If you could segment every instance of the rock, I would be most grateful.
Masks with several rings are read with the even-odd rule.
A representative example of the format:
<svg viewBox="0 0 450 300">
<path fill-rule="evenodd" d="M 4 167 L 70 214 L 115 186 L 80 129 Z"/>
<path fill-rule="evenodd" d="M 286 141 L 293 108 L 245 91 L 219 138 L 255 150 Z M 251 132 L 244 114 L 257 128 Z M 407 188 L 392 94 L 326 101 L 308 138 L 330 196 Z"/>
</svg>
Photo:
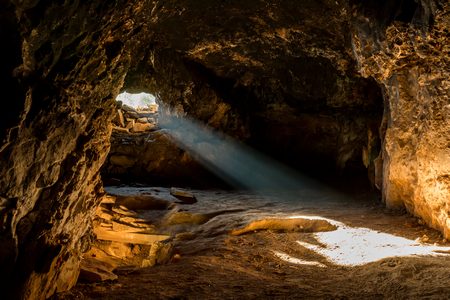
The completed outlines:
<svg viewBox="0 0 450 300">
<path fill-rule="evenodd" d="M 113 126 L 113 130 L 116 131 L 120 132 L 127 133 L 130 131 L 126 128 L 115 126 Z"/>
<path fill-rule="evenodd" d="M 139 119 L 137 118 L 140 118 L 140 116 L 138 112 L 134 111 L 132 112 L 125 112 L 125 114 L 124 115 L 127 121 Z"/>
<path fill-rule="evenodd" d="M 149 131 L 155 128 L 155 125 L 153 124 L 147 123 L 143 123 L 135 122 L 131 130 L 131 132 L 144 132 Z"/>
<path fill-rule="evenodd" d="M 91 283 L 104 281 L 109 280 L 115 280 L 119 277 L 112 272 L 113 268 L 114 267 L 105 262 L 103 262 L 93 258 L 83 258 L 80 265 L 80 270 L 79 281 Z"/>
<path fill-rule="evenodd" d="M 90 257 L 95 257 L 99 260 L 110 264 L 116 266 L 122 266 L 130 262 L 129 260 L 139 253 L 133 253 L 134 246 L 135 245 L 121 242 L 109 241 L 100 240 L 102 241 L 96 241 L 94 245 L 91 249 L 85 256 Z M 148 245 L 144 247 L 149 247 Z"/>
<path fill-rule="evenodd" d="M 156 242 L 166 240 L 171 237 L 167 235 L 147 234 L 127 232 L 118 232 L 105 229 L 101 228 L 95 228 L 93 232 L 97 235 L 97 239 L 101 240 L 112 241 L 123 243 L 138 244 L 151 245 Z"/>
<path fill-rule="evenodd" d="M 137 213 L 131 210 L 130 210 L 123 206 L 113 206 L 112 209 L 112 211 L 118 214 L 125 216 L 132 217 L 137 215 Z"/>
<path fill-rule="evenodd" d="M 145 117 L 139 117 L 136 121 L 136 122 L 145 124 L 148 123 L 149 123 L 147 118 Z"/>
<path fill-rule="evenodd" d="M 228 213 L 239 212 L 243 210 L 239 209 L 234 209 L 232 210 L 226 210 L 216 211 L 208 213 L 195 213 L 183 211 L 173 211 L 165 216 L 165 219 L 161 222 L 162 226 L 185 225 L 200 225 L 205 223 L 216 216 Z"/>
<path fill-rule="evenodd" d="M 123 104 L 121 108 L 123 108 L 121 109 L 127 113 L 137 113 L 135 109 L 132 107 L 128 105 L 124 104 Z"/>
<path fill-rule="evenodd" d="M 172 255 L 173 246 L 172 243 L 164 242 L 157 242 L 153 244 L 152 245 L 149 253 L 149 257 L 147 262 L 146 260 L 145 266 L 148 267 L 153 266 L 159 264 L 165 264 L 169 262 Z"/>
<path fill-rule="evenodd" d="M 155 113 L 158 111 L 158 104 L 150 104 L 149 107 L 150 112 Z"/>
<path fill-rule="evenodd" d="M 117 112 L 118 118 L 118 122 L 121 127 L 125 127 L 125 122 L 123 114 L 121 109 L 118 109 Z"/>
<path fill-rule="evenodd" d="M 193 204 L 197 202 L 197 200 L 195 196 L 190 192 L 186 190 L 172 187 L 170 190 L 170 194 L 180 200 L 181 200 L 181 203 L 186 204 Z"/>
<path fill-rule="evenodd" d="M 133 166 L 136 163 L 134 159 L 128 156 L 122 155 L 112 155 L 109 159 L 110 163 L 113 165 L 118 166 L 124 168 L 129 168 Z"/>
<path fill-rule="evenodd" d="M 307 233 L 316 232 L 333 231 L 338 228 L 325 220 L 317 219 L 304 219 L 300 218 L 284 219 L 270 218 L 272 219 L 266 219 L 254 221 L 250 223 L 243 228 L 239 229 L 234 229 L 229 233 L 236 236 L 254 232 L 262 230 L 271 230 L 279 232 L 309 232 Z"/>
<path fill-rule="evenodd" d="M 119 221 L 126 224 L 129 224 L 136 227 L 148 227 L 147 225 L 148 221 L 136 217 L 124 216 L 120 216 Z"/>
<path fill-rule="evenodd" d="M 173 206 L 171 202 L 154 196 L 146 195 L 132 195 L 126 196 L 120 195 L 116 195 L 116 204 L 121 205 L 129 209 L 134 210 L 165 210 Z"/>
<path fill-rule="evenodd" d="M 110 211 L 100 206 L 97 208 L 96 215 L 99 217 L 103 219 L 108 221 L 112 219 L 113 217 L 113 213 Z"/>
<path fill-rule="evenodd" d="M 354 43 L 359 72 L 366 77 L 371 76 L 384 87 L 386 104 L 382 123 L 380 129 L 382 143 L 381 160 L 377 163 L 382 165 L 382 173 L 378 180 L 383 200 L 388 207 L 396 209 L 406 208 L 411 213 L 422 218 L 428 225 L 440 230 L 446 237 L 450 236 L 450 212 L 448 208 L 450 196 L 450 135 L 449 106 L 450 94 L 448 50 L 443 51 L 438 45 L 448 45 L 450 41 L 447 31 L 450 18 L 448 5 L 441 10 L 433 10 L 434 2 L 418 1 L 421 9 L 429 10 L 433 20 L 424 15 L 412 23 L 394 22 L 390 24 L 385 24 L 386 10 L 384 14 L 379 14 L 384 5 L 372 9 L 360 7 L 361 13 L 355 21 L 356 26 L 366 24 L 366 20 L 371 19 L 372 29 L 367 35 L 355 29 Z"/>
<path fill-rule="evenodd" d="M 127 122 L 126 129 L 130 130 L 134 127 L 135 123 L 134 119 L 132 119 L 128 121 L 127 119 Z"/>
<path fill-rule="evenodd" d="M 206 186 L 217 185 L 217 180 L 189 154 L 178 146 L 166 130 L 157 130 L 153 131 L 148 131 L 142 136 L 137 133 L 133 135 L 115 132 L 112 132 L 110 158 L 116 156 L 122 157 L 126 157 L 129 164 L 116 161 L 114 165 L 109 158 L 102 168 L 102 175 L 104 180 L 111 178 L 120 178 L 123 182 L 132 181 L 147 182 L 153 184 L 161 182 L 167 184 L 172 184 L 180 182 L 192 185 L 197 185 Z M 130 166 L 132 161 L 139 162 Z"/>
<path fill-rule="evenodd" d="M 101 199 L 101 204 L 115 204 L 116 202 L 116 197 L 112 195 L 108 194 L 105 194 Z"/>
<path fill-rule="evenodd" d="M 112 221 L 112 231 L 121 232 L 139 233 L 142 232 L 142 229 L 132 226 L 121 223 L 115 222 L 117 221 Z"/>
</svg>

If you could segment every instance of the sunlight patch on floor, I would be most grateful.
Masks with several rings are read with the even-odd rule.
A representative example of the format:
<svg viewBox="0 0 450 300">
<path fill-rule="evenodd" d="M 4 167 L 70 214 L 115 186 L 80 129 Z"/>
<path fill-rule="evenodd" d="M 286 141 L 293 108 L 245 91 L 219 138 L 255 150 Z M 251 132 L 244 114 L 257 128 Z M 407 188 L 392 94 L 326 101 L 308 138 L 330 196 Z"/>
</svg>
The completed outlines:
<svg viewBox="0 0 450 300">
<path fill-rule="evenodd" d="M 318 244 L 316 245 L 302 241 L 297 241 L 298 245 L 315 252 L 334 264 L 344 266 L 356 266 L 366 264 L 390 257 L 431 256 L 442 256 L 450 254 L 450 247 L 446 247 L 426 244 L 422 244 L 416 241 L 404 238 L 362 227 L 351 227 L 337 221 L 316 216 L 292 216 L 291 218 L 315 219 L 326 220 L 337 227 L 335 231 L 313 233 L 313 237 L 317 240 Z M 278 254 L 274 252 L 276 256 L 285 261 L 297 264 L 304 265 L 303 260 L 301 259 Z"/>
</svg>

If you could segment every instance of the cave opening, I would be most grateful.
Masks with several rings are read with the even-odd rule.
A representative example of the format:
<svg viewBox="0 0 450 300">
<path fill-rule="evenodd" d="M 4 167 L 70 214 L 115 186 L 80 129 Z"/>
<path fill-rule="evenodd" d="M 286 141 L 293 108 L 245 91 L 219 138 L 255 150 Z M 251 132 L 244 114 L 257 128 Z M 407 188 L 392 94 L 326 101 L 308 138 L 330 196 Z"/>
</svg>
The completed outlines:
<svg viewBox="0 0 450 300">
<path fill-rule="evenodd" d="M 121 93 L 116 97 L 116 101 L 129 106 L 139 111 L 144 111 L 149 110 L 155 113 L 158 111 L 158 106 L 156 102 L 156 97 L 152 94 L 141 92 L 143 93 L 129 93 L 125 91 Z"/>
<path fill-rule="evenodd" d="M 92 1 L 6 1 L 0 1 L 0 38 L 7 41 L 0 78 L 5 85 L 4 106 L 0 113 L 0 285 L 8 299 L 151 298 L 161 299 L 286 298 L 445 298 L 448 294 L 449 259 L 450 139 L 448 27 L 450 6 L 441 0 L 391 0 L 383 2 L 350 0 L 290 1 L 249 0 L 245 1 L 162 1 L 142 0 L 106 2 Z"/>
</svg>

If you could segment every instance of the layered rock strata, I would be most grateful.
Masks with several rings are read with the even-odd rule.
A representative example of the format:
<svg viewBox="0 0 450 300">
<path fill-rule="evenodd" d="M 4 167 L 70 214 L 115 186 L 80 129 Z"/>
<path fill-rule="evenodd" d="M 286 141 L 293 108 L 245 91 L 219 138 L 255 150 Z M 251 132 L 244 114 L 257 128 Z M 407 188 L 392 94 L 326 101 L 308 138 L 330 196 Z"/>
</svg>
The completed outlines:
<svg viewBox="0 0 450 300">
<path fill-rule="evenodd" d="M 141 108 L 135 109 L 127 105 L 124 105 L 120 102 L 118 102 L 118 107 L 117 111 L 116 116 L 113 120 L 113 130 L 120 132 L 138 133 L 147 132 L 151 131 L 157 128 L 157 120 L 158 114 L 156 105 L 146 108 Z"/>
</svg>

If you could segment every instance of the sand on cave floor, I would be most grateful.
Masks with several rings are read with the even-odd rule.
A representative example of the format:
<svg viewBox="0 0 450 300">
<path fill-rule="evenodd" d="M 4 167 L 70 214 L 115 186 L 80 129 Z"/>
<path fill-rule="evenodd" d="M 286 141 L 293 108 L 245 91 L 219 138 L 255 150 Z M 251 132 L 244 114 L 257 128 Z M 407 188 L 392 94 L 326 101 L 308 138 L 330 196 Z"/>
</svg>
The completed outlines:
<svg viewBox="0 0 450 300">
<path fill-rule="evenodd" d="M 339 193 L 329 190 L 299 190 L 298 201 L 284 201 L 247 192 L 235 192 L 219 190 L 192 190 L 199 201 L 192 205 L 179 205 L 179 211 L 214 215 L 218 211 L 222 212 L 203 224 L 179 224 L 160 229 L 175 236 L 173 249 L 178 255 L 169 264 L 146 268 L 123 268 L 116 271 L 119 277 L 116 281 L 91 284 L 79 284 L 69 292 L 59 296 L 60 299 L 319 299 L 418 299 L 450 299 L 450 244 L 436 231 L 421 225 L 421 221 L 407 214 L 386 210 L 371 192 Z M 230 235 L 231 230 L 243 227 L 253 221 L 268 218 L 286 219 L 299 217 L 327 220 L 338 227 L 336 231 L 312 232 L 262 230 L 239 235 Z M 109 193 L 130 195 L 151 194 L 169 199 L 169 188 L 135 187 L 107 187 Z"/>
</svg>

